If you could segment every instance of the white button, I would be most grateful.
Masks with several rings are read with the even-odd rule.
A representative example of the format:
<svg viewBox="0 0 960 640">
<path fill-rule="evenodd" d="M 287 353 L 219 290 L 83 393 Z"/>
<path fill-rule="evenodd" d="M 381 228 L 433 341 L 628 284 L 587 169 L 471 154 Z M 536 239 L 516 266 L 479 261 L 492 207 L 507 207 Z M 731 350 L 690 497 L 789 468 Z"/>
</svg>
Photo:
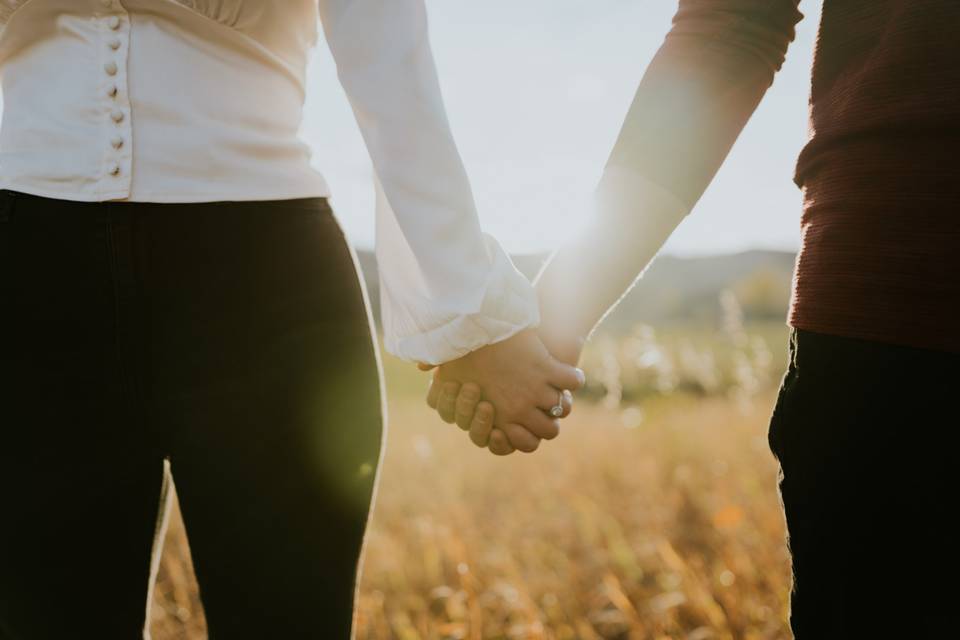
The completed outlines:
<svg viewBox="0 0 960 640">
<path fill-rule="evenodd" d="M 116 164 L 114 164 L 109 167 L 109 174 L 112 176 L 117 176 L 120 174 L 121 170 L 120 166 Z"/>
<path fill-rule="evenodd" d="M 111 145 L 116 149 L 120 149 L 123 145 L 124 141 L 123 137 L 119 136 L 114 136 L 111 140 Z"/>
<path fill-rule="evenodd" d="M 119 16 L 115 15 L 110 16 L 107 23 L 110 29 L 115 30 L 119 29 L 121 24 L 121 20 Z"/>
<path fill-rule="evenodd" d="M 113 50 L 118 50 L 120 47 L 122 43 L 121 43 L 120 39 L 115 37 L 110 40 L 108 44 L 109 44 L 109 47 Z"/>
<path fill-rule="evenodd" d="M 108 89 L 106 94 L 110 97 L 116 97 L 118 93 L 118 87 L 115 85 L 111 85 Z"/>
<path fill-rule="evenodd" d="M 116 63 L 111 61 L 104 64 L 104 69 L 107 74 L 111 76 L 116 75 L 118 71 L 118 67 Z"/>
<path fill-rule="evenodd" d="M 124 120 L 124 113 L 119 110 L 115 110 L 110 113 L 111 118 L 114 122 L 119 123 Z"/>
</svg>

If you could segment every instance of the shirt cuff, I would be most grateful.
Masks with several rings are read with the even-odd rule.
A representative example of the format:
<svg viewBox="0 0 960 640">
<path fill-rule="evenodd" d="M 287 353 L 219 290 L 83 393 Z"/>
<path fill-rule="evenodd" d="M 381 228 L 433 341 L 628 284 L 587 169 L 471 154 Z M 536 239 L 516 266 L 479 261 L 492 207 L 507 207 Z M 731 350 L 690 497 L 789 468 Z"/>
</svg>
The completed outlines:
<svg viewBox="0 0 960 640">
<path fill-rule="evenodd" d="M 433 309 L 416 309 L 399 303 L 386 286 L 381 287 L 385 350 L 405 360 L 437 365 L 454 360 L 483 347 L 505 340 L 526 329 L 538 327 L 540 320 L 538 299 L 531 282 L 517 270 L 508 256 L 493 238 L 484 236 L 491 261 L 482 296 L 469 291 L 462 302 L 448 300 L 434 301 Z M 436 308 L 455 309 L 459 305 L 461 309 L 445 315 L 442 322 L 436 322 Z M 434 322 L 423 322 L 428 316 Z"/>
</svg>

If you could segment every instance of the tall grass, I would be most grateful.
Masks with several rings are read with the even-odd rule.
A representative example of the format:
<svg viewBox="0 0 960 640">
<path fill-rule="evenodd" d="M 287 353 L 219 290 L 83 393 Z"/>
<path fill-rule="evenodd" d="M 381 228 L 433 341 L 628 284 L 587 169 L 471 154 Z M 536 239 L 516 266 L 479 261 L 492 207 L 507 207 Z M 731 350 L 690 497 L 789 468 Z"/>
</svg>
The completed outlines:
<svg viewBox="0 0 960 640">
<path fill-rule="evenodd" d="M 785 332 L 782 327 L 746 328 L 732 320 L 721 331 L 658 331 L 642 326 L 623 339 L 598 339 L 585 358 L 593 401 L 580 402 L 557 440 L 545 443 L 537 453 L 498 459 L 472 447 L 460 431 L 429 414 L 419 395 L 427 382 L 396 361 L 387 361 L 391 422 L 378 502 L 370 528 L 359 604 L 358 639 L 646 639 L 683 638 L 688 640 L 785 638 L 789 565 L 776 486 L 776 465 L 766 446 L 766 426 L 779 372 Z M 154 600 L 154 640 L 204 638 L 202 613 L 192 580 L 182 527 L 174 519 Z"/>
</svg>

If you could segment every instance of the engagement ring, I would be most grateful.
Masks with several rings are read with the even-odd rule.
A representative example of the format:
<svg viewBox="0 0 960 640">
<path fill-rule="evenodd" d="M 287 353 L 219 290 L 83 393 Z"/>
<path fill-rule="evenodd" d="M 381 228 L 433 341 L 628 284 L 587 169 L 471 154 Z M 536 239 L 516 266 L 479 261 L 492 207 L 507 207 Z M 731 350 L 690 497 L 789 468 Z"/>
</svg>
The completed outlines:
<svg viewBox="0 0 960 640">
<path fill-rule="evenodd" d="M 558 404 L 550 409 L 550 415 L 553 417 L 558 418 L 562 417 L 564 413 L 563 400 L 564 395 L 563 391 L 559 391 Z"/>
</svg>

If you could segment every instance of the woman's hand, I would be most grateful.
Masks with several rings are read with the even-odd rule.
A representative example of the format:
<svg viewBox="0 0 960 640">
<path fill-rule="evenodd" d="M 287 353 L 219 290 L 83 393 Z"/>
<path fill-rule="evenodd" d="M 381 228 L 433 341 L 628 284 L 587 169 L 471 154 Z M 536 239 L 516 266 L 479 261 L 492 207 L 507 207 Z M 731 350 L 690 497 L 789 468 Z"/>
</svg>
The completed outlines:
<svg viewBox="0 0 960 640">
<path fill-rule="evenodd" d="M 454 381 L 442 382 L 435 380 L 431 385 L 427 399 L 428 405 L 439 412 L 442 419 L 449 423 L 456 423 L 461 429 L 470 433 L 471 440 L 475 442 L 487 441 L 487 447 L 494 455 L 505 456 L 514 453 L 516 449 L 502 430 L 493 426 L 495 415 L 495 407 L 489 402 L 482 399 L 482 391 L 476 383 L 469 382 L 462 385 Z M 572 412 L 573 398 L 571 392 L 564 389 L 561 405 L 563 409 L 561 418 L 567 417 Z"/>
<path fill-rule="evenodd" d="M 490 447 L 495 454 L 506 455 L 516 449 L 527 452 L 536 451 L 542 439 L 551 439 L 559 433 L 558 419 L 546 414 L 559 403 L 564 406 L 564 414 L 568 413 L 572 404 L 571 396 L 558 390 L 578 390 L 584 383 L 583 372 L 552 357 L 533 330 L 527 330 L 507 340 L 482 348 L 454 361 L 444 364 L 437 370 L 427 402 L 437 410 L 445 421 L 457 424 L 470 433 L 471 440 L 479 447 Z M 469 383 L 460 385 L 466 379 Z"/>
</svg>

